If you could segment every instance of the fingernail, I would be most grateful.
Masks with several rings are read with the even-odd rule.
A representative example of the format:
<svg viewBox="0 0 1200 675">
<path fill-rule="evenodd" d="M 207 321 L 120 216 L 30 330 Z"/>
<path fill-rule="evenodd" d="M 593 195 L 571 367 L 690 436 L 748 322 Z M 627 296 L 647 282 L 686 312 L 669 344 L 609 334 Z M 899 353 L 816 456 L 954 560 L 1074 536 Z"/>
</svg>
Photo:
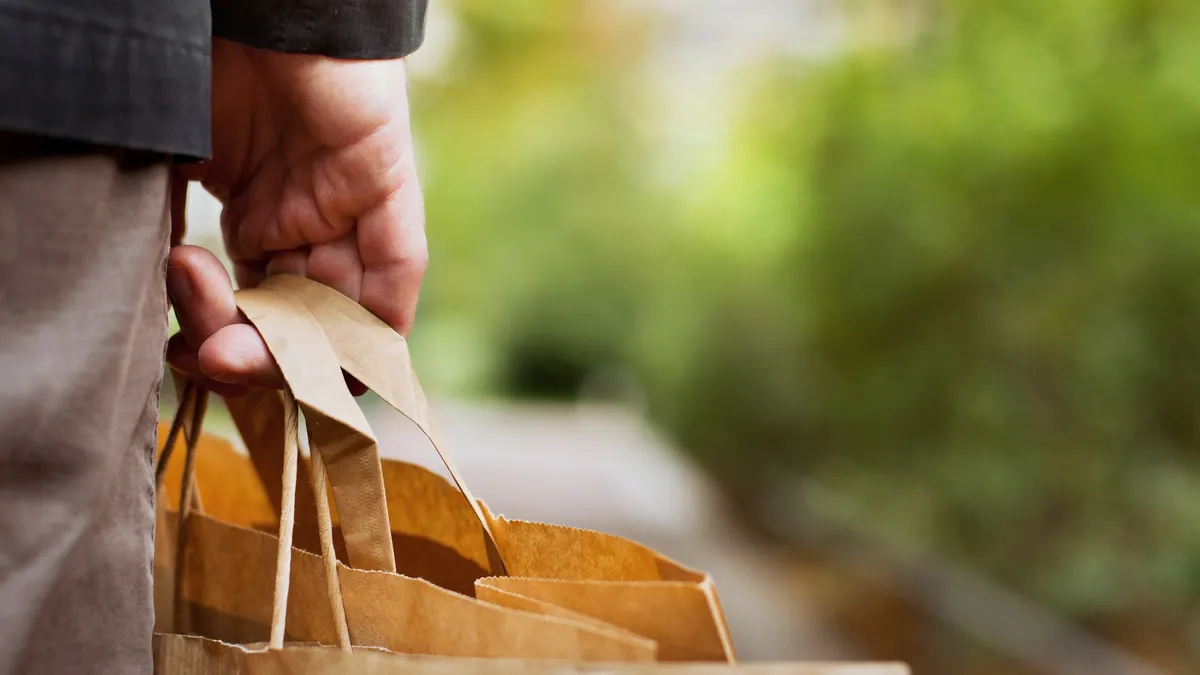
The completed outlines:
<svg viewBox="0 0 1200 675">
<path fill-rule="evenodd" d="M 178 305 L 186 302 L 191 299 L 192 289 L 190 277 L 186 269 L 181 266 L 171 266 L 169 265 L 167 269 L 167 275 L 166 279 L 168 292 L 174 304 Z"/>
</svg>

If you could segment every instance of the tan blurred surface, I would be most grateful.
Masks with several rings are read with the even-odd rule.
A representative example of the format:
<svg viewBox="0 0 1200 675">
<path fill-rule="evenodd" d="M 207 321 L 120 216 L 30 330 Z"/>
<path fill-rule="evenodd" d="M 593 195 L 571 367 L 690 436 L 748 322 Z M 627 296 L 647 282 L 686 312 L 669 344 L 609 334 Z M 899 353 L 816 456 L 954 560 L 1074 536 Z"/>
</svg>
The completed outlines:
<svg viewBox="0 0 1200 675">
<path fill-rule="evenodd" d="M 466 404 L 442 400 L 434 403 L 446 444 L 474 492 L 496 511 L 512 518 L 536 520 L 599 530 L 635 539 L 688 565 L 708 571 L 715 577 L 740 659 L 752 660 L 845 659 L 854 657 L 788 589 L 795 588 L 786 564 L 738 532 L 722 513 L 715 492 L 703 474 L 691 466 L 633 412 L 604 405 L 536 404 Z M 368 409 L 368 418 L 379 438 L 383 454 L 440 470 L 437 460 L 427 442 L 404 417 L 378 404 Z"/>
</svg>

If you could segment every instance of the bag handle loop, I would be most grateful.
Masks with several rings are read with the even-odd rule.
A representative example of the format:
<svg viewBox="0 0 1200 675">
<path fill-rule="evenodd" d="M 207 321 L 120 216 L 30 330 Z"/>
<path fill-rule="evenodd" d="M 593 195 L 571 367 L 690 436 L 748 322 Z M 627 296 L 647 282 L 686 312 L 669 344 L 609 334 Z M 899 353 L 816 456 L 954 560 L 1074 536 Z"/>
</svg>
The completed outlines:
<svg viewBox="0 0 1200 675">
<path fill-rule="evenodd" d="M 181 432 L 185 438 L 185 455 L 179 490 L 179 504 L 175 546 L 175 556 L 173 570 L 173 596 L 172 600 L 173 624 L 176 628 L 184 627 L 186 618 L 183 614 L 181 597 L 182 591 L 183 560 L 187 546 L 187 520 L 192 511 L 203 512 L 195 481 L 194 468 L 195 454 L 200 435 L 200 430 L 207 408 L 207 391 L 197 388 L 191 382 L 187 382 L 180 397 L 179 404 L 155 470 L 155 495 L 161 490 L 165 472 Z"/>
<path fill-rule="evenodd" d="M 282 649 L 286 626 L 286 618 L 290 581 L 292 542 L 295 520 L 295 504 L 299 450 L 299 407 L 291 392 L 285 389 L 283 393 L 285 416 L 286 441 L 283 462 L 281 513 L 277 553 L 272 616 L 270 631 L 270 649 Z M 351 645 L 340 585 L 333 543 L 331 518 L 326 487 L 326 472 L 320 452 L 312 452 L 311 456 L 313 492 L 315 496 L 322 556 L 325 569 L 327 595 L 335 622 L 335 628 L 341 651 L 351 651 Z"/>
<path fill-rule="evenodd" d="M 427 400 L 415 373 L 406 339 L 368 310 L 333 288 L 297 275 L 281 274 L 268 277 L 258 288 L 265 292 L 276 293 L 302 305 L 318 323 L 341 368 L 357 379 L 417 426 L 428 439 L 481 525 L 492 575 L 506 575 L 504 562 L 490 525 L 490 519 L 470 490 L 447 452 L 435 428 Z M 263 407 L 255 412 L 260 418 L 269 416 L 270 412 Z M 250 446 L 251 454 L 260 450 Z M 249 446 L 251 439 L 243 437 Z"/>
<path fill-rule="evenodd" d="M 291 556 L 295 519 L 299 446 L 299 407 L 291 392 L 285 389 L 282 393 L 284 416 L 285 441 L 282 462 L 280 516 L 269 645 L 271 649 L 282 649 L 286 628 L 286 614 L 290 585 Z M 174 577 L 175 595 L 173 605 L 176 626 L 181 626 L 183 621 L 181 595 L 184 566 L 182 562 L 186 545 L 187 519 L 192 509 L 188 494 L 194 487 L 195 456 L 208 393 L 187 382 L 156 469 L 156 484 L 160 489 L 163 474 L 190 413 L 190 433 L 183 431 L 187 441 L 180 488 L 181 492 Z M 326 485 L 327 475 L 320 452 L 311 453 L 311 474 L 326 583 L 326 589 L 340 650 L 351 651 L 351 642 L 341 592 L 333 541 L 332 525 Z"/>
<path fill-rule="evenodd" d="M 266 287 L 240 290 L 235 296 L 238 307 L 259 332 L 279 367 L 286 384 L 304 414 L 313 455 L 321 456 L 342 522 L 342 530 L 350 565 L 360 569 L 395 572 L 395 561 L 377 444 L 368 423 L 347 389 L 335 354 L 316 320 L 303 304 L 285 294 Z M 285 433 L 285 444 L 293 440 Z"/>
</svg>

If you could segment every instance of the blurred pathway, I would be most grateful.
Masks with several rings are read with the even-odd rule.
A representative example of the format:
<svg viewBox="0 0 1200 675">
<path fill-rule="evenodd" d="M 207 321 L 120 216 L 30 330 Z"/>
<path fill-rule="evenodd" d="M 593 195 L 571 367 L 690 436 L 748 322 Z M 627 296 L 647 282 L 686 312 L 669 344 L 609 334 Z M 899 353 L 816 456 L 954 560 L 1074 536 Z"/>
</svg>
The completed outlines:
<svg viewBox="0 0 1200 675">
<path fill-rule="evenodd" d="M 784 565 L 740 535 L 720 513 L 715 493 L 704 476 L 677 454 L 636 415 L 615 407 L 562 405 L 464 404 L 439 400 L 433 404 L 449 450 L 473 491 L 495 511 L 509 517 L 559 523 L 613 533 L 640 541 L 683 563 L 714 574 L 740 658 L 747 660 L 843 659 L 852 657 L 786 589 L 788 573 Z M 366 411 L 385 455 L 420 464 L 444 473 L 425 440 L 405 418 L 380 404 Z"/>
</svg>

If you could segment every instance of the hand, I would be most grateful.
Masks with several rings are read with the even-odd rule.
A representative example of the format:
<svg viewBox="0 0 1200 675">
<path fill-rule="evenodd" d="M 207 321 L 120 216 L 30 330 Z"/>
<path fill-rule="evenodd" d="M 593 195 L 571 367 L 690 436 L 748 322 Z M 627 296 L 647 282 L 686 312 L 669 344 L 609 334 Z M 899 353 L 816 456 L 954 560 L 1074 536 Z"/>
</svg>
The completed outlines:
<svg viewBox="0 0 1200 675">
<path fill-rule="evenodd" d="M 269 52 L 213 39 L 213 160 L 179 170 L 188 179 L 197 180 L 224 204 L 221 228 L 239 286 L 252 287 L 271 273 L 286 272 L 309 276 L 356 300 L 404 335 L 410 330 L 427 258 L 422 199 L 412 152 L 403 60 L 353 61 Z M 167 281 L 184 337 L 173 339 L 167 354 L 173 365 L 219 392 L 232 393 L 243 385 L 279 386 L 278 373 L 262 339 L 240 316 L 234 304 L 232 283 L 217 260 L 204 249 L 182 245 L 170 251 Z"/>
</svg>

